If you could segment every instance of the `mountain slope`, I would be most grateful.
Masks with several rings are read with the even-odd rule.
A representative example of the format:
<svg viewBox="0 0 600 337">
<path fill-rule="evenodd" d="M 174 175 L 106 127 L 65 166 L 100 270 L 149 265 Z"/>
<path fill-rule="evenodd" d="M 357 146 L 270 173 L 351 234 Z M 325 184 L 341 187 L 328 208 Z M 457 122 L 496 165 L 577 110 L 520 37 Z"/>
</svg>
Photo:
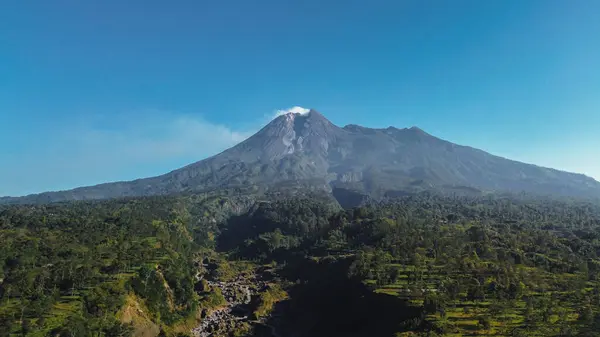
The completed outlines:
<svg viewBox="0 0 600 337">
<path fill-rule="evenodd" d="M 318 112 L 312 110 L 306 113 L 290 113 L 278 117 L 254 135 L 241 143 L 217 155 L 160 176 L 127 182 L 119 182 L 79 188 L 70 191 L 50 192 L 18 198 L 0 198 L 0 203 L 37 203 L 155 195 L 237 188 L 249 190 L 308 188 L 326 191 L 337 188 L 357 191 L 375 196 L 391 195 L 426 190 L 451 190 L 524 192 L 582 197 L 600 197 L 600 183 L 589 177 L 509 160 L 473 148 L 457 145 L 430 135 L 418 128 L 400 129 L 395 128 L 373 129 L 352 125 L 341 128 L 334 125 Z"/>
</svg>

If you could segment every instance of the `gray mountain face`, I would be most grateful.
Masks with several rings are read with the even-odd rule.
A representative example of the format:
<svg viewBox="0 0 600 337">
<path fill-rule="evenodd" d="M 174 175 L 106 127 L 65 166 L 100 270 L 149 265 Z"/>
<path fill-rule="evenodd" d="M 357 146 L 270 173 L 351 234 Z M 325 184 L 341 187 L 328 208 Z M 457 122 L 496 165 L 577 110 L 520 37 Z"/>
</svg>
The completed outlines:
<svg viewBox="0 0 600 337">
<path fill-rule="evenodd" d="M 377 197 L 410 193 L 427 190 L 458 191 L 476 193 L 491 191 L 516 192 L 581 197 L 600 197 L 600 183 L 584 175 L 569 173 L 508 160 L 473 148 L 457 145 L 430 135 L 417 128 L 401 129 L 390 127 L 386 129 L 374 129 L 351 125 L 341 128 L 334 125 L 318 112 L 313 110 L 305 114 L 291 113 L 278 117 L 254 135 L 241 143 L 217 155 L 157 177 L 78 188 L 70 191 L 50 192 L 18 198 L 0 198 L 0 203 L 38 203 L 171 194 L 185 192 L 212 191 L 222 189 L 242 188 L 246 191 L 293 188 L 318 190 L 330 192 L 338 190 L 353 191 Z"/>
</svg>

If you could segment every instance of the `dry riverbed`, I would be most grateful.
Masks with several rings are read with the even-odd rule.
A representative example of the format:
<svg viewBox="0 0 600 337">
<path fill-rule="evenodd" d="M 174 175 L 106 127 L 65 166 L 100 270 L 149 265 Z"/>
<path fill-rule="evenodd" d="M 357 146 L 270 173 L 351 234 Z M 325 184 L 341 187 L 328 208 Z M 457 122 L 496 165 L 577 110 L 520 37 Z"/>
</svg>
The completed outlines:
<svg viewBox="0 0 600 337">
<path fill-rule="evenodd" d="M 267 287 L 267 283 L 260 277 L 255 274 L 247 276 L 240 276 L 231 281 L 226 281 L 206 280 L 206 282 L 211 289 L 220 289 L 226 303 L 218 308 L 210 310 L 204 309 L 202 313 L 202 319 L 200 325 L 191 331 L 194 337 L 210 337 L 243 336 L 260 331 L 259 336 L 276 337 L 281 337 L 277 332 L 275 327 L 267 324 L 262 320 L 255 320 L 252 316 L 252 305 L 259 293 L 263 291 Z M 198 278 L 202 279 L 203 275 Z"/>
</svg>

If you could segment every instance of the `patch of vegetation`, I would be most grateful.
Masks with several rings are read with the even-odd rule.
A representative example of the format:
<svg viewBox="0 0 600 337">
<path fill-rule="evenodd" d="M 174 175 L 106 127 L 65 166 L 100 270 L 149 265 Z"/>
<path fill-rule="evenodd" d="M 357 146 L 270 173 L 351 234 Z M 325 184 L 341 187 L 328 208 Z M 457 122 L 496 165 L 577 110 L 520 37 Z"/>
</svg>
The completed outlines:
<svg viewBox="0 0 600 337">
<path fill-rule="evenodd" d="M 226 304 L 226 301 L 224 297 L 220 288 L 212 287 L 208 290 L 201 293 L 200 306 L 206 309 L 215 309 L 220 307 Z"/>
<path fill-rule="evenodd" d="M 211 310 L 227 304 L 220 289 L 194 277 L 199 270 L 208 271 L 204 276 L 222 282 L 232 282 L 250 275 L 261 275 L 260 285 L 266 284 L 252 304 L 253 318 L 286 332 L 312 337 L 329 336 L 487 335 L 492 336 L 597 336 L 600 326 L 600 206 L 592 202 L 532 198 L 524 196 L 446 197 L 423 194 L 341 211 L 317 200 L 293 199 L 257 203 L 240 215 L 233 200 L 200 196 L 159 197 L 100 202 L 79 202 L 39 206 L 8 206 L 0 210 L 0 336 L 175 336 L 188 333 L 205 309 Z M 229 334 L 242 336 L 256 332 L 253 327 L 240 324 Z"/>
<path fill-rule="evenodd" d="M 133 330 L 129 320 L 117 320 L 133 293 L 148 311 L 143 314 L 157 325 L 167 327 L 194 315 L 198 300 L 193 288 L 193 260 L 197 245 L 191 240 L 187 210 L 174 198 L 148 198 L 94 203 L 80 202 L 39 206 L 11 206 L 0 210 L 0 312 L 0 335 L 55 336 L 128 336 Z"/>
<path fill-rule="evenodd" d="M 268 316 L 272 311 L 276 303 L 280 302 L 288 298 L 287 292 L 281 288 L 280 284 L 272 284 L 263 292 L 261 292 L 258 298 L 255 309 L 253 311 L 253 315 L 255 319 L 259 319 Z"/>
</svg>

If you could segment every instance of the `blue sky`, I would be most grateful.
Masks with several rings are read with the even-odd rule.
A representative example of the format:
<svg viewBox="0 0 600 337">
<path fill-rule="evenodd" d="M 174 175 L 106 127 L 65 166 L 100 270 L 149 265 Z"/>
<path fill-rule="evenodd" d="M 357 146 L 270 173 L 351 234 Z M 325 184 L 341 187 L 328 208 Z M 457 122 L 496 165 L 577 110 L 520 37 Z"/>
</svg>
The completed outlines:
<svg viewBox="0 0 600 337">
<path fill-rule="evenodd" d="M 600 24 L 600 2 L 579 0 L 399 1 L 314 0 L 292 1 L 38 1 L 4 3 L 0 12 L 0 195 L 17 195 L 157 175 L 217 153 L 256 131 L 280 109 L 296 105 L 317 109 L 339 126 L 351 123 L 374 127 L 417 125 L 433 135 L 513 159 L 581 173 L 600 178 Z"/>
</svg>

